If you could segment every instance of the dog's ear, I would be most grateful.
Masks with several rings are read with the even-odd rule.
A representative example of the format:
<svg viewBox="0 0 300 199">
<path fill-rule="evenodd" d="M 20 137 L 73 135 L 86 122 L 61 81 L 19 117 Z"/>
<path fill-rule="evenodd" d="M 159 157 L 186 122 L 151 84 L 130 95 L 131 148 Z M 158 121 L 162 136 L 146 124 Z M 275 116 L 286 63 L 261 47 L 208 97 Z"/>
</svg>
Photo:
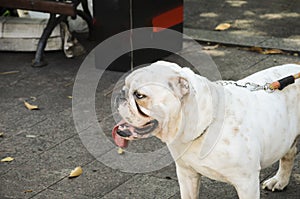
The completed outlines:
<svg viewBox="0 0 300 199">
<path fill-rule="evenodd" d="M 170 78 L 168 84 L 170 88 L 179 99 L 181 99 L 185 96 L 190 92 L 190 87 L 189 82 L 186 78 L 182 77 L 178 76 L 180 77 L 174 77 Z"/>
</svg>

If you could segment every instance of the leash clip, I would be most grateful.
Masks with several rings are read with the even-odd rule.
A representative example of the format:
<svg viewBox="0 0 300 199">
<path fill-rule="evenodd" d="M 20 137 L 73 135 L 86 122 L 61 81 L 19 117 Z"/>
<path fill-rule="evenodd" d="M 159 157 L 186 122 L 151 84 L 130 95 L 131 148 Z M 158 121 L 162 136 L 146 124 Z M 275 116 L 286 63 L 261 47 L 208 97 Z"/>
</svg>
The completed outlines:
<svg viewBox="0 0 300 199">
<path fill-rule="evenodd" d="M 253 83 L 247 82 L 245 85 L 245 87 L 249 89 L 251 91 L 253 91 L 264 90 L 265 86 L 263 86 Z"/>
<path fill-rule="evenodd" d="M 270 87 L 270 83 L 266 83 L 265 85 L 261 85 L 253 83 L 248 82 L 244 85 L 251 91 L 256 91 L 263 90 L 269 93 L 271 93 L 275 91 L 275 89 L 273 89 Z"/>
<path fill-rule="evenodd" d="M 263 88 L 266 92 L 271 93 L 272 93 L 276 90 L 274 89 L 272 89 L 270 85 L 270 83 L 266 83 L 263 87 L 265 88 Z"/>
</svg>

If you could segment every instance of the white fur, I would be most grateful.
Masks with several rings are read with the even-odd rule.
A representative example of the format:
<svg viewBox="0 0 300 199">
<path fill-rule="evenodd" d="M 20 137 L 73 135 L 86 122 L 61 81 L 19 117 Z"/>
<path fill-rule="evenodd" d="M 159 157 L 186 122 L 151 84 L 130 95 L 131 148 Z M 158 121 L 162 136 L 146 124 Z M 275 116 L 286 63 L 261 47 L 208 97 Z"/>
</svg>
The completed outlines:
<svg viewBox="0 0 300 199">
<path fill-rule="evenodd" d="M 233 85 L 221 86 L 195 74 L 189 69 L 179 67 L 167 62 L 157 62 L 139 71 L 138 76 L 133 75 L 129 77 L 127 82 L 131 80 L 136 83 L 140 81 L 145 84 L 145 80 L 140 80 L 144 77 L 154 75 L 152 80 L 165 85 L 168 79 L 176 77 L 183 78 L 189 82 L 189 92 L 181 100 L 180 107 L 169 110 L 168 114 L 173 116 L 172 110 L 177 111 L 176 121 L 169 121 L 169 125 L 160 126 L 162 134 L 170 134 L 163 136 L 171 153 L 175 160 L 182 199 L 195 199 L 199 197 L 200 175 L 232 184 L 236 189 L 240 199 L 256 199 L 260 198 L 259 174 L 262 168 L 267 167 L 280 159 L 280 167 L 276 175 L 263 183 L 263 187 L 272 190 L 281 190 L 288 184 L 296 152 L 296 139 L 300 132 L 300 108 L 299 104 L 300 96 L 300 83 L 297 79 L 295 84 L 290 85 L 281 91 L 270 93 L 263 91 L 253 91 Z M 263 85 L 293 74 L 300 72 L 300 65 L 290 64 L 271 68 L 254 74 L 237 82 L 241 84 L 251 82 Z M 156 99 L 166 97 L 156 91 L 156 95 L 150 96 Z M 164 72 L 157 72 L 157 67 L 165 67 Z M 127 84 L 131 88 L 135 86 Z"/>
</svg>

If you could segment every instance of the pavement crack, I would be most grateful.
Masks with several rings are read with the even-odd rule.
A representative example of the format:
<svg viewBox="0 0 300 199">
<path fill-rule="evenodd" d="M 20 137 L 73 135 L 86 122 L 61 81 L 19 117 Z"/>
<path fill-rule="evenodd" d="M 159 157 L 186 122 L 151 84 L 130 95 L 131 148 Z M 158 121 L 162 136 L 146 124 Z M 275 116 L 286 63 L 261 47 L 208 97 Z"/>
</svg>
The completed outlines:
<svg viewBox="0 0 300 199">
<path fill-rule="evenodd" d="M 41 155 L 44 154 L 44 153 L 49 151 L 50 150 L 63 143 L 75 137 L 75 136 L 79 136 L 77 134 L 73 134 L 73 135 L 55 144 L 44 151 L 43 151 L 37 155 Z"/>
<path fill-rule="evenodd" d="M 177 195 L 179 194 L 180 196 L 180 191 L 179 191 L 170 197 L 168 197 L 168 199 L 172 199 Z"/>
<path fill-rule="evenodd" d="M 31 128 L 49 119 L 47 117 L 35 123 L 28 127 L 29 128 Z"/>
<path fill-rule="evenodd" d="M 271 56 L 266 56 L 264 57 L 258 61 L 252 64 L 248 67 L 245 69 L 247 70 L 262 62 L 269 58 Z"/>
<path fill-rule="evenodd" d="M 131 180 L 136 176 L 139 174 L 133 174 L 133 175 L 123 182 L 121 183 L 117 186 L 113 188 L 109 191 L 108 192 L 101 196 L 99 197 L 102 198 L 111 193 L 115 190 L 117 189 Z"/>
<path fill-rule="evenodd" d="M 48 148 L 44 151 L 41 152 L 36 155 L 39 156 L 52 149 L 66 141 L 71 139 L 77 135 L 78 134 L 75 134 L 71 136 L 58 143 L 57 143 L 52 146 Z M 9 169 L 1 173 L 0 172 L 0 176 L 3 176 L 11 171 L 11 170 L 16 169 L 21 167 L 27 163 L 31 161 L 32 160 L 29 160 L 25 161 L 21 163 L 15 167 Z"/>
<path fill-rule="evenodd" d="M 63 191 L 50 188 L 55 185 L 65 179 L 68 178 L 68 175 L 65 175 L 65 176 L 58 180 L 54 182 L 47 186 L 43 189 L 38 192 L 30 197 L 30 198 L 28 199 L 33 198 L 44 191 L 48 189 L 50 190 L 66 193 L 71 193 L 73 192 Z M 86 163 L 82 165 L 81 166 L 83 167 L 95 161 L 96 160 L 93 160 L 89 161 Z M 91 197 L 91 196 L 83 194 L 79 194 L 83 196 Z"/>
</svg>

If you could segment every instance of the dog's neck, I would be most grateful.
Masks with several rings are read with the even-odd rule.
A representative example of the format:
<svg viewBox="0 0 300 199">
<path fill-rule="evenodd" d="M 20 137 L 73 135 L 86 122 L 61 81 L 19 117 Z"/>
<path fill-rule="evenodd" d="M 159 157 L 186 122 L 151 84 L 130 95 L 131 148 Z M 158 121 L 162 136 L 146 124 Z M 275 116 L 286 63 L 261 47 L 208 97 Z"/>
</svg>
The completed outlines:
<svg viewBox="0 0 300 199">
<path fill-rule="evenodd" d="M 202 146 L 203 154 L 207 154 L 212 147 L 214 141 L 216 141 L 212 139 L 217 139 L 220 131 L 220 118 L 223 118 L 224 108 L 224 102 L 220 100 L 223 99 L 221 96 L 224 91 L 222 87 L 215 84 L 207 79 L 199 76 L 197 81 L 201 84 L 194 84 L 199 86 L 192 89 L 194 89 L 189 97 L 185 99 L 184 105 L 182 110 L 182 121 L 180 126 L 180 130 L 174 140 L 174 136 L 172 142 L 167 142 L 169 148 L 174 158 L 182 155 L 189 147 L 195 140 L 202 142 Z M 192 110 L 190 104 L 197 104 L 197 110 Z M 185 119 L 188 118 L 189 120 Z"/>
<path fill-rule="evenodd" d="M 194 87 L 191 88 L 191 94 L 185 99 L 188 100 L 182 104 L 184 104 L 183 109 L 184 114 L 182 119 L 189 119 L 183 122 L 185 125 L 183 135 L 183 139 L 186 143 L 194 140 L 202 135 L 209 127 L 213 123 L 214 119 L 216 105 L 218 104 L 218 96 L 215 87 L 212 82 L 205 78 L 200 76 L 195 76 L 197 83 L 193 83 Z M 197 106 L 195 110 L 195 106 L 191 106 L 193 104 Z"/>
</svg>

